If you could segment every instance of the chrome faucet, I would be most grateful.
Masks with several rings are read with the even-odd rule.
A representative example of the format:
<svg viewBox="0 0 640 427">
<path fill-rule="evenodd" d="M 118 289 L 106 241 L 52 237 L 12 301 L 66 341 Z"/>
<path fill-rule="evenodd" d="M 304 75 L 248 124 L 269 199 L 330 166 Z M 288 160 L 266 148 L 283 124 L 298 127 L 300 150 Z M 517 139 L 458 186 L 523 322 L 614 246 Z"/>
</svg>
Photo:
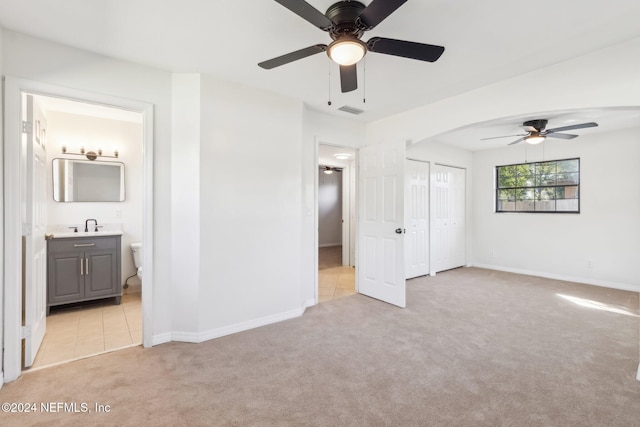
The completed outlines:
<svg viewBox="0 0 640 427">
<path fill-rule="evenodd" d="M 93 221 L 95 224 L 95 230 L 93 231 L 97 232 L 98 230 L 98 224 L 96 219 L 87 219 L 85 222 L 85 232 L 88 232 L 88 223 L 89 221 Z"/>
</svg>

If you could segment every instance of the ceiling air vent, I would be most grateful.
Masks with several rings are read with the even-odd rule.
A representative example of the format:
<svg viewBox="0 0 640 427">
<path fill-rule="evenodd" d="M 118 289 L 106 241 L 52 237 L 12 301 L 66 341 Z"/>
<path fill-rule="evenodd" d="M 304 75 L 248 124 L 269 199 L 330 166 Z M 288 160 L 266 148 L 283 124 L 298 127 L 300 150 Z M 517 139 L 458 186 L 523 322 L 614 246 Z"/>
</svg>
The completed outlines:
<svg viewBox="0 0 640 427">
<path fill-rule="evenodd" d="M 346 112 L 357 115 L 360 114 L 364 112 L 365 111 L 354 107 L 350 107 L 350 106 L 345 105 L 339 108 L 338 109 L 338 110 Z"/>
</svg>

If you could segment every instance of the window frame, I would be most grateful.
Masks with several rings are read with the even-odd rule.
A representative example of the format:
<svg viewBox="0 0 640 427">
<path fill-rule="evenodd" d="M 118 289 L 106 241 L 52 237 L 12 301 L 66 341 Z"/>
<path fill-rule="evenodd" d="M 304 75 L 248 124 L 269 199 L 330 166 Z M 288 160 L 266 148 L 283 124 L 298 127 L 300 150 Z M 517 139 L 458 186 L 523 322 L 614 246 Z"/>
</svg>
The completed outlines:
<svg viewBox="0 0 640 427">
<path fill-rule="evenodd" d="M 495 181 L 494 190 L 494 213 L 533 213 L 537 214 L 541 213 L 548 214 L 580 214 L 581 210 L 581 165 L 579 156 L 578 157 L 568 158 L 535 162 L 528 162 L 512 164 L 499 165 L 494 167 L 494 177 Z M 555 163 L 555 170 L 554 175 L 558 176 L 557 164 L 566 161 L 577 161 L 577 170 L 564 173 L 577 173 L 577 184 L 549 184 L 539 185 L 538 181 L 531 186 L 500 187 L 500 168 L 524 166 L 535 168 L 539 165 L 544 164 Z M 554 205 L 554 210 L 535 210 L 536 202 L 541 200 L 536 197 L 539 191 L 551 188 L 555 189 L 560 188 L 565 188 L 568 187 L 576 187 L 576 197 L 569 199 L 560 199 L 554 198 L 553 201 L 562 200 L 577 200 L 577 210 L 557 210 L 557 204 Z M 530 200 L 533 202 L 534 210 L 508 210 L 500 209 L 500 201 L 505 199 L 500 199 L 500 194 L 501 190 L 527 191 L 532 192 L 535 196 Z M 514 198 L 514 204 L 518 200 Z"/>
</svg>

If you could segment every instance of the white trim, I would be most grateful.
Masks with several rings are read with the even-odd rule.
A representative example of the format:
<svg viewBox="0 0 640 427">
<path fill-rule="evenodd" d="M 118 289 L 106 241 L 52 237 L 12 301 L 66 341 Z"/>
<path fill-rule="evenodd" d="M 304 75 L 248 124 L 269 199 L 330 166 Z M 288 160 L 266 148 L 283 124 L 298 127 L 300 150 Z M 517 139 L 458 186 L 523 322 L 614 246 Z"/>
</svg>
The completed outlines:
<svg viewBox="0 0 640 427">
<path fill-rule="evenodd" d="M 313 272 L 314 300 L 315 298 L 314 305 L 319 303 L 319 253 L 318 249 L 319 237 L 319 205 L 318 201 L 319 185 L 319 174 L 317 170 L 319 162 L 319 147 L 321 142 L 316 135 L 314 138 L 314 155 L 313 160 L 314 164 L 313 183 L 313 217 L 314 231 L 312 245 L 314 255 L 313 258 Z"/>
<path fill-rule="evenodd" d="M 640 380 L 640 364 L 639 364 L 636 378 L 639 382 Z"/>
<path fill-rule="evenodd" d="M 21 92 L 64 98 L 80 102 L 99 104 L 141 113 L 143 117 L 143 178 L 144 182 L 143 233 L 143 245 L 147 248 L 144 252 L 145 278 L 142 285 L 143 335 L 143 343 L 146 348 L 153 345 L 152 328 L 153 222 L 153 133 L 154 121 L 152 104 L 135 101 L 122 98 L 6 76 L 4 96 L 5 109 L 4 160 L 4 295 L 4 366 L 3 383 L 17 379 L 21 373 L 21 349 L 20 340 L 22 295 L 21 290 L 21 265 L 20 172 L 20 144 L 6 142 L 11 141 L 20 141 L 21 103 Z"/>
<path fill-rule="evenodd" d="M 316 299 L 312 298 L 305 300 L 303 307 L 305 309 L 309 307 L 315 306 L 317 304 Z"/>
<path fill-rule="evenodd" d="M 166 332 L 166 333 L 155 335 L 152 338 L 152 346 L 154 346 L 167 343 L 172 341 L 172 336 L 171 332 Z"/>
<path fill-rule="evenodd" d="M 308 304 L 315 305 L 315 301 L 310 299 L 305 302 L 303 307 L 285 312 L 267 316 L 223 327 L 200 332 L 184 332 L 176 331 L 154 336 L 153 345 L 163 344 L 169 342 L 177 342 L 200 343 L 210 340 L 264 326 L 286 320 L 302 316 Z"/>
<path fill-rule="evenodd" d="M 533 276 L 576 283 L 584 284 L 602 287 L 622 290 L 636 292 L 640 292 L 640 285 L 627 284 L 574 276 L 536 271 L 516 268 L 478 263 L 474 263 L 469 266 L 475 267 L 513 273 Z"/>
</svg>

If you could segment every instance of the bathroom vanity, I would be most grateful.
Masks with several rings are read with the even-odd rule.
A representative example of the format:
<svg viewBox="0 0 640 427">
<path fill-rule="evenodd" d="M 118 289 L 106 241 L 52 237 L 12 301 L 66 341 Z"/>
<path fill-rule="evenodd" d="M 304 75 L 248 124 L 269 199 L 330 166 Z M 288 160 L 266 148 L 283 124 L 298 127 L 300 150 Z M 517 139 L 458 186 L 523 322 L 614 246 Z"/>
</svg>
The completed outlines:
<svg viewBox="0 0 640 427">
<path fill-rule="evenodd" d="M 110 235 L 106 233 L 86 233 L 79 232 L 73 237 L 60 237 L 54 236 L 48 241 L 47 254 L 48 258 L 47 269 L 47 315 L 52 306 L 105 298 L 115 298 L 115 303 L 120 305 L 121 297 L 121 235 Z"/>
</svg>

